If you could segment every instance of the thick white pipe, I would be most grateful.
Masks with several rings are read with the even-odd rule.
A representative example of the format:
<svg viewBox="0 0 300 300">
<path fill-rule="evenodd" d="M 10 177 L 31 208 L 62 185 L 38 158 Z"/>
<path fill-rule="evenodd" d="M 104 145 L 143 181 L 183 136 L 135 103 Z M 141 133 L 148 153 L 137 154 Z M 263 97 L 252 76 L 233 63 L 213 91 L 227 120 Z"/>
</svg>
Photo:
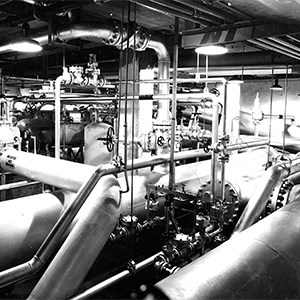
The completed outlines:
<svg viewBox="0 0 300 300">
<path fill-rule="evenodd" d="M 0 165 L 3 170 L 25 176 L 33 180 L 40 181 L 57 187 L 75 192 L 77 192 L 81 185 L 82 185 L 86 178 L 89 178 L 94 171 L 95 167 L 63 160 L 57 160 L 51 157 L 43 156 L 16 150 L 12 148 L 7 148 L 1 152 L 0 159 Z"/>
<path fill-rule="evenodd" d="M 79 219 L 71 232 L 40 280 L 28 298 L 29 299 L 65 299 L 75 293 L 84 279 L 92 265 L 106 243 L 110 234 L 115 227 L 122 209 L 120 194 L 120 188 L 117 180 L 114 176 L 110 175 L 102 178 L 96 186 L 81 209 Z"/>
<path fill-rule="evenodd" d="M 4 270 L 10 267 L 17 265 L 23 261 L 27 261 L 38 248 L 69 203 L 72 201 L 74 194 L 66 191 L 58 191 L 53 193 L 47 193 L 20 198 L 13 200 L 5 201 L 0 203 L 0 271 Z"/>
</svg>

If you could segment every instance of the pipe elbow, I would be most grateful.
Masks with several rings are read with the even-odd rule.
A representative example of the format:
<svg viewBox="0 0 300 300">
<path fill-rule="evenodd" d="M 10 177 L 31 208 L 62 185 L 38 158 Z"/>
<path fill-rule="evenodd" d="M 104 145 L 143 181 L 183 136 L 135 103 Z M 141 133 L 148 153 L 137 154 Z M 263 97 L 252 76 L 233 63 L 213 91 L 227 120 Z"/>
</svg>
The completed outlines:
<svg viewBox="0 0 300 300">
<path fill-rule="evenodd" d="M 150 48 L 156 51 L 158 58 L 159 62 L 160 61 L 170 62 L 170 56 L 168 51 L 166 47 L 162 41 L 157 37 L 153 36 L 150 36 L 148 43 L 148 48 Z"/>
</svg>

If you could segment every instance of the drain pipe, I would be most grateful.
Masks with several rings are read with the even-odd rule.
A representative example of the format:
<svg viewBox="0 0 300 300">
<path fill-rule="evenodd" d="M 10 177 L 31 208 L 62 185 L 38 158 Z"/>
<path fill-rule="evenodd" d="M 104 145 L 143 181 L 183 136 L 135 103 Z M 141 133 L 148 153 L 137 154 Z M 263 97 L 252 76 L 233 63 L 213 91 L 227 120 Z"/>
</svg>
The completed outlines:
<svg viewBox="0 0 300 300">
<path fill-rule="evenodd" d="M 73 229 L 45 272 L 42 277 L 33 290 L 28 299 L 65 299 L 75 293 L 84 279 L 92 265 L 106 243 L 110 235 L 117 223 L 121 210 L 120 186 L 117 180 L 114 176 L 110 175 L 102 178 L 92 192 L 80 211 L 80 217 Z"/>
<path fill-rule="evenodd" d="M 233 236 L 234 235 L 241 232 L 252 225 L 257 221 L 265 206 L 274 188 L 283 180 L 289 176 L 300 172 L 300 158 L 296 158 L 288 162 L 283 162 L 273 166 L 267 170 L 265 174 L 260 181 L 249 201 L 248 201 L 247 205 L 237 223 L 233 232 Z"/>
</svg>

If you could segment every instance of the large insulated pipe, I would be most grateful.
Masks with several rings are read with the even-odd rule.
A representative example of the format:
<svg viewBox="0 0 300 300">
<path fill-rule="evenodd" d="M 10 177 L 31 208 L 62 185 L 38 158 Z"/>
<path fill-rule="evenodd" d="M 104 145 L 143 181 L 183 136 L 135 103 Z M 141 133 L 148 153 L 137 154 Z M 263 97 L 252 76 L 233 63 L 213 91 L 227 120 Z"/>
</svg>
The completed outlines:
<svg viewBox="0 0 300 300">
<path fill-rule="evenodd" d="M 81 186 L 74 199 L 61 216 L 48 235 L 32 259 L 27 262 L 10 269 L 0 272 L 0 286 L 2 287 L 19 281 L 29 277 L 35 274 L 43 267 L 57 246 L 62 237 L 71 224 L 80 209 L 101 178 L 106 175 L 120 173 L 123 169 L 119 166 L 117 167 L 113 165 L 106 165 L 97 167 L 87 181 Z M 142 168 L 148 166 L 153 166 L 158 164 L 167 163 L 171 160 L 168 156 L 166 159 L 158 158 L 144 162 L 139 161 L 129 165 L 128 170 Z M 53 160 L 60 162 L 61 161 L 49 157 L 50 161 Z M 9 157 L 10 161 L 8 162 L 11 166 L 11 157 Z M 194 153 L 194 155 L 199 155 L 199 153 Z"/>
<path fill-rule="evenodd" d="M 299 299 L 300 293 L 300 197 L 295 201 L 291 203 L 270 215 L 202 257 L 155 285 L 154 296 L 150 299 L 170 299 L 174 300 L 211 299 Z"/>
<path fill-rule="evenodd" d="M 67 191 L 57 191 L 52 193 L 45 193 L 16 199 L 7 201 L 1 202 L 0 217 L 0 271 L 1 271 L 18 264 L 29 259 L 41 244 L 62 213 L 72 200 L 75 194 Z"/>
<path fill-rule="evenodd" d="M 101 178 L 96 187 L 95 187 L 85 203 L 82 207 L 79 219 L 64 243 L 36 286 L 30 295 L 28 299 L 65 299 L 75 293 L 84 279 L 92 265 L 106 243 L 110 234 L 116 226 L 121 210 L 121 205 L 120 188 L 117 179 L 113 176 L 106 176 Z"/>
<path fill-rule="evenodd" d="M 75 192 L 76 193 L 86 178 L 89 178 L 94 171 L 95 167 L 63 160 L 57 160 L 50 157 L 19 151 L 13 148 L 5 148 L 0 153 L 0 165 L 3 170 L 24 176 L 31 179 L 49 184 L 57 187 Z"/>
<path fill-rule="evenodd" d="M 263 148 L 255 151 L 242 153 L 238 155 L 232 155 L 227 168 L 226 178 L 237 190 L 240 201 L 244 202 L 248 201 L 261 175 L 265 170 L 261 167 L 265 161 L 266 152 Z M 177 185 L 183 184 L 187 193 L 197 194 L 201 183 L 205 184 L 209 178 L 210 161 L 202 161 L 200 162 L 186 165 L 176 166 L 176 177 L 175 181 Z M 147 172 L 143 175 L 135 175 L 133 179 L 134 181 L 134 188 L 133 192 L 134 196 L 134 214 L 141 220 L 145 219 L 145 197 L 148 184 L 168 185 L 168 175 L 163 176 L 163 174 L 152 172 Z M 17 268 L 0 274 L 0 284 L 5 285 L 14 280 L 20 269 Z M 31 202 L 24 201 L 24 206 L 37 218 L 48 218 L 46 211 L 40 211 L 38 206 L 31 205 Z M 14 222 L 13 218 L 6 218 L 4 224 L 1 223 L 0 231 L 5 233 L 6 229 L 10 227 L 13 232 L 17 232 L 19 226 L 23 226 L 18 222 Z M 122 194 L 122 201 L 124 205 L 122 213 L 125 215 L 131 213 L 131 198 L 129 193 Z M 26 236 L 32 236 L 37 229 L 31 226 L 28 231 L 19 231 L 22 233 L 17 236 L 12 236 L 12 242 L 15 243 L 14 238 L 21 240 L 26 239 Z M 198 152 L 192 151 L 192 153 L 181 153 L 181 159 L 187 158 L 191 158 Z M 19 251 L 33 255 L 36 249 L 27 249 L 23 248 Z M 34 235 L 37 237 L 36 241 L 37 245 L 41 245 L 44 238 L 38 235 Z M 51 161 L 55 162 L 58 168 L 60 163 L 64 164 L 64 161 L 59 161 L 52 158 L 47 158 Z M 168 162 L 157 158 L 155 161 L 150 161 L 150 164 L 155 162 L 159 164 Z M 3 239 L 1 246 L 5 248 L 10 246 L 6 244 L 7 239 Z M 12 207 L 16 207 L 19 201 L 18 200 L 12 200 Z M 39 166 L 39 155 L 35 155 L 36 162 Z M 72 168 L 72 172 L 80 172 L 80 169 Z M 1 259 L 0 264 L 5 263 L 6 256 Z M 34 155 L 28 154 L 29 163 L 32 163 L 30 157 Z M 2 211 L 2 206 L 6 203 L 0 203 L 0 211 Z M 142 167 L 141 160 L 136 167 Z M 72 163 L 80 168 L 81 164 Z M 38 230 L 42 231 L 47 230 L 41 227 Z M 121 179 L 119 179 L 121 186 L 124 184 Z M 240 168 L 241 163 L 243 163 L 244 168 Z M 47 224 L 39 224 L 47 227 Z M 25 266 L 32 266 L 29 263 Z M 252 164 L 254 160 L 257 164 Z M 4 210 L 9 216 L 9 212 Z M 176 156 L 177 160 L 180 157 Z M 48 212 L 51 213 L 51 208 Z M 26 261 L 23 258 L 22 262 Z M 50 229 L 46 232 L 49 233 Z"/>
<path fill-rule="evenodd" d="M 300 169 L 300 159 L 299 157 L 287 162 L 287 161 L 280 163 L 269 168 L 261 179 L 259 184 L 256 188 L 247 205 L 237 223 L 233 232 L 233 234 L 239 233 L 249 227 L 258 220 L 259 217 L 267 203 L 268 200 L 274 188 L 286 178 L 291 175 L 299 173 Z"/>
<path fill-rule="evenodd" d="M 93 166 L 85 165 L 63 160 L 57 160 L 50 157 L 25 152 L 10 148 L 5 148 L 0 154 L 0 165 L 3 170 L 24 176 L 34 180 L 40 181 L 60 188 L 72 191 L 77 192 L 86 179 L 90 177 L 97 168 Z M 128 161 L 128 168 L 133 165 L 133 169 L 138 169 L 168 163 L 170 160 L 169 154 L 149 157 L 145 158 L 135 159 L 134 162 Z M 174 156 L 174 160 L 191 159 L 207 155 L 200 149 L 198 150 L 193 150 L 176 153 Z M 107 167 L 113 173 L 119 173 L 121 169 L 113 165 L 108 164 Z"/>
</svg>

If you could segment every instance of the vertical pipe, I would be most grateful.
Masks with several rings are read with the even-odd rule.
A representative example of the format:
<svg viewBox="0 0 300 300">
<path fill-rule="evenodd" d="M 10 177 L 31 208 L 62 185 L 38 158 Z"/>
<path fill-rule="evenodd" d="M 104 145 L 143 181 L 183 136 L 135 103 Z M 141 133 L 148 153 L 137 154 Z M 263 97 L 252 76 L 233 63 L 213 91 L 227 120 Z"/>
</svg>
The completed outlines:
<svg viewBox="0 0 300 300">
<path fill-rule="evenodd" d="M 219 108 L 218 101 L 214 95 L 209 96 L 211 97 L 213 101 L 212 122 L 212 147 L 213 147 L 211 155 L 211 193 L 212 201 L 215 201 L 216 193 L 216 189 L 217 171 L 218 155 L 214 149 L 218 142 L 218 120 Z"/>
<path fill-rule="evenodd" d="M 67 68 L 63 67 L 63 75 L 59 76 L 55 81 L 55 157 L 56 159 L 60 159 L 60 123 L 61 119 L 60 112 L 61 114 L 60 107 L 61 103 L 60 99 L 60 95 L 61 83 L 63 82 L 70 83 L 71 81 L 71 74 L 68 73 Z"/>
<path fill-rule="evenodd" d="M 284 111 L 283 128 L 283 153 L 285 152 L 286 134 L 286 115 L 287 107 L 288 89 L 288 62 L 286 68 L 285 85 L 285 94 L 284 107 Z"/>
<path fill-rule="evenodd" d="M 92 265 L 106 243 L 118 220 L 121 211 L 120 190 L 117 179 L 113 176 L 106 176 L 101 179 L 82 208 L 80 218 L 38 283 L 33 290 L 28 299 L 66 299 L 75 293 L 84 279 Z"/>
<path fill-rule="evenodd" d="M 223 115 L 223 138 L 225 139 L 224 143 L 226 143 L 227 127 L 226 129 L 227 119 L 227 81 L 224 85 L 224 96 Z M 221 195 L 220 193 L 220 198 L 222 202 L 224 201 L 225 189 L 225 165 L 226 161 L 223 159 L 220 163 L 221 170 L 220 187 Z"/>
<path fill-rule="evenodd" d="M 1 174 L 1 178 L 0 182 L 1 180 L 1 185 L 5 185 L 6 183 L 6 176 L 4 171 L 2 171 Z M 6 199 L 6 191 L 1 191 L 0 194 L 0 201 L 5 201 Z"/>
<path fill-rule="evenodd" d="M 175 17 L 175 39 L 174 43 L 173 62 L 173 89 L 172 110 L 171 135 L 170 155 L 169 174 L 169 189 L 173 189 L 174 188 L 175 180 L 175 165 L 174 161 L 175 141 L 176 122 L 177 102 L 177 80 L 178 58 L 178 37 L 179 21 L 178 17 Z"/>
<path fill-rule="evenodd" d="M 170 59 L 169 54 L 165 46 L 162 42 L 155 37 L 151 36 L 148 43 L 147 47 L 155 50 L 157 54 L 158 58 L 158 80 L 170 80 Z M 169 101 L 159 100 L 157 103 L 158 107 L 158 111 L 157 120 L 164 121 L 169 121 Z M 159 83 L 159 95 L 169 95 L 169 82 L 164 83 Z"/>
</svg>

